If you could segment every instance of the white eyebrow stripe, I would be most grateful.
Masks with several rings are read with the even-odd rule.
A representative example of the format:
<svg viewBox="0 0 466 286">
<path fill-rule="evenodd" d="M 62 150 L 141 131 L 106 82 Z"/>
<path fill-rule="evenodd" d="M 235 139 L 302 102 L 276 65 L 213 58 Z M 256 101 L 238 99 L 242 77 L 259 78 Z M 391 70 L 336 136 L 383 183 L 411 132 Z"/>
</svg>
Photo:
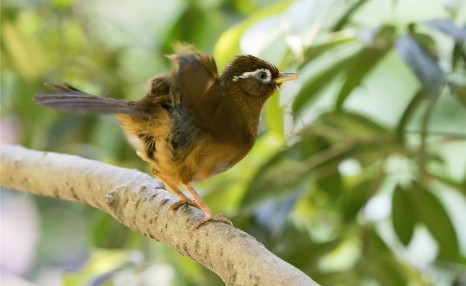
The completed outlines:
<svg viewBox="0 0 466 286">
<path fill-rule="evenodd" d="M 245 79 L 251 76 L 255 76 L 258 72 L 262 71 L 266 73 L 267 73 L 267 78 L 263 81 L 270 81 L 271 79 L 271 74 L 270 70 L 269 70 L 265 68 L 261 68 L 251 72 L 244 72 L 243 74 L 239 76 L 235 76 L 233 77 L 233 81 L 237 81 L 240 79 Z"/>
</svg>

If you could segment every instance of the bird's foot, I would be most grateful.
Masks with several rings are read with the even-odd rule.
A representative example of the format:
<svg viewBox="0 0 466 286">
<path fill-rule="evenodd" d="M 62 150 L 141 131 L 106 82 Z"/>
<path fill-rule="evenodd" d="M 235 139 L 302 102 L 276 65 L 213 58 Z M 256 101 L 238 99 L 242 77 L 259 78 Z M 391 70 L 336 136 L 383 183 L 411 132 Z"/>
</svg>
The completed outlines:
<svg viewBox="0 0 466 286">
<path fill-rule="evenodd" d="M 183 198 L 170 205 L 170 209 L 175 210 L 180 206 L 183 205 L 190 205 L 196 208 L 201 209 L 200 205 L 194 200 L 191 199 L 186 197 L 187 198 Z"/>
<path fill-rule="evenodd" d="M 220 222 L 231 225 L 233 226 L 232 222 L 228 219 L 224 217 L 220 214 L 206 213 L 204 217 L 196 222 L 191 228 L 192 230 L 197 229 L 202 225 L 210 221 Z"/>
</svg>

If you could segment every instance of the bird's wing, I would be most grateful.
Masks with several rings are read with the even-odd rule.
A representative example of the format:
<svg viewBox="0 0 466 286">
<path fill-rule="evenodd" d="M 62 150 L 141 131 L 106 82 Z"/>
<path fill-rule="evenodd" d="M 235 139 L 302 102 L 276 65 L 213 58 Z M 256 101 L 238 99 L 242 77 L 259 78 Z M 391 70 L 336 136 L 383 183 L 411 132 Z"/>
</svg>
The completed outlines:
<svg viewBox="0 0 466 286">
<path fill-rule="evenodd" d="M 172 76 L 175 86 L 178 90 L 172 91 L 172 93 L 178 92 L 182 106 L 186 111 L 190 113 L 193 118 L 201 127 L 208 128 L 211 122 L 213 116 L 221 100 L 222 94 L 218 78 L 218 73 L 216 64 L 213 58 L 201 52 L 195 50 L 192 46 L 180 45 L 176 49 L 176 54 L 169 56 L 174 65 Z"/>
</svg>

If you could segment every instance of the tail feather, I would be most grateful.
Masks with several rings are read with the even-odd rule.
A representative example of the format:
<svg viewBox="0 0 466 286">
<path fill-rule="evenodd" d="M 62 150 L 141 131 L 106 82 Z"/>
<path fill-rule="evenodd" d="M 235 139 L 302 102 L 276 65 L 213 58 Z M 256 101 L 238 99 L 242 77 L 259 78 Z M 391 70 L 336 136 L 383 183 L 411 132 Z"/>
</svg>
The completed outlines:
<svg viewBox="0 0 466 286">
<path fill-rule="evenodd" d="M 88 113 L 102 113 L 107 114 L 111 113 L 116 114 L 125 114 L 143 117 L 148 117 L 150 114 L 145 110 L 140 107 L 133 101 L 120 100 L 101 96 L 95 96 L 81 91 L 67 84 L 49 83 L 45 85 L 52 87 L 55 91 L 48 93 L 40 93 L 34 96 L 35 101 L 40 104 L 53 108 L 70 111 L 80 111 Z"/>
</svg>

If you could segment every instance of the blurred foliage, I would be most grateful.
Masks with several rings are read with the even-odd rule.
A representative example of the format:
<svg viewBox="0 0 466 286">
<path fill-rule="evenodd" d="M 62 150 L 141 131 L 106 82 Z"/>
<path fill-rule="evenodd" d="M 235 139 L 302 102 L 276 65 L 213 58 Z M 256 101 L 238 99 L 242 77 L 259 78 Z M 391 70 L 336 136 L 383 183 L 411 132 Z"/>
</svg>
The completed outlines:
<svg viewBox="0 0 466 286">
<path fill-rule="evenodd" d="M 425 1 L 325 0 L 279 1 L 244 0 L 166 1 L 130 1 L 4 0 L 2 4 L 1 35 L 2 68 L 1 75 L 1 119 L 2 139 L 34 148 L 76 154 L 118 165 L 149 171 L 148 166 L 138 160 L 113 118 L 64 113 L 35 105 L 31 99 L 45 81 L 66 81 L 89 92 L 121 98 L 138 98 L 144 93 L 144 80 L 169 69 L 169 62 L 163 55 L 171 52 L 173 42 L 186 41 L 214 55 L 221 69 L 236 53 L 251 53 L 275 63 L 280 69 L 301 73 L 301 79 L 284 85 L 280 93 L 270 99 L 264 110 L 260 136 L 252 152 L 232 170 L 196 185 L 209 205 L 233 219 L 235 225 L 253 235 L 275 253 L 324 285 L 460 285 L 466 284 L 466 111 L 466 4 L 464 0 Z M 49 269 L 70 269 L 62 280 L 68 285 L 120 285 L 126 283 L 141 285 L 221 285 L 220 279 L 209 271 L 165 247 L 129 231 L 105 214 L 73 204 L 36 197 L 37 211 L 41 216 L 40 236 L 33 263 L 19 274 L 39 283 Z"/>
</svg>

